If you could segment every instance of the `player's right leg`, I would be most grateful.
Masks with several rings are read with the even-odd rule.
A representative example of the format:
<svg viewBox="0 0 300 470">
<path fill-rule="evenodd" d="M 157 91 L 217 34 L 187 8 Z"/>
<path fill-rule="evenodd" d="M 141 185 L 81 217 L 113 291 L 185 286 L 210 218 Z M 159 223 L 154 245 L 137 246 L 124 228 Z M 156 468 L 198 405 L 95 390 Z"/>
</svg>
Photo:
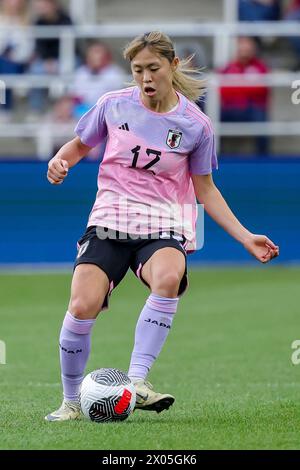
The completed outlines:
<svg viewBox="0 0 300 470">
<path fill-rule="evenodd" d="M 60 335 L 60 353 L 61 373 L 64 395 L 64 399 L 60 408 L 45 417 L 46 421 L 62 421 L 80 418 L 80 413 L 79 392 L 90 350 L 90 340 L 91 330 L 97 316 L 101 309 L 109 290 L 109 281 L 107 275 L 96 264 L 78 264 L 75 269 L 72 281 L 71 296 L 67 312 L 62 327 Z"/>
</svg>

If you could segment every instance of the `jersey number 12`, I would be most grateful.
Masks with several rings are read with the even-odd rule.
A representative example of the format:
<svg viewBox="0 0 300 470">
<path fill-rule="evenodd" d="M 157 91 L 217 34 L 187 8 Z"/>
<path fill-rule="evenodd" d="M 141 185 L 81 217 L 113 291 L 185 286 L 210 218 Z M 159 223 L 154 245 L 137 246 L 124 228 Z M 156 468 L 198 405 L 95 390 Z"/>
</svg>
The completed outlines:
<svg viewBox="0 0 300 470">
<path fill-rule="evenodd" d="M 153 149 L 148 148 L 147 147 L 146 152 L 148 156 L 154 155 L 155 157 L 149 162 L 144 166 L 143 165 L 142 169 L 148 169 L 152 167 L 154 165 L 160 160 L 161 152 Z M 138 145 L 130 151 L 133 153 L 133 158 L 132 163 L 130 167 L 133 168 L 137 168 L 137 163 L 140 153 L 141 146 Z M 151 172 L 155 173 L 152 169 Z"/>
</svg>

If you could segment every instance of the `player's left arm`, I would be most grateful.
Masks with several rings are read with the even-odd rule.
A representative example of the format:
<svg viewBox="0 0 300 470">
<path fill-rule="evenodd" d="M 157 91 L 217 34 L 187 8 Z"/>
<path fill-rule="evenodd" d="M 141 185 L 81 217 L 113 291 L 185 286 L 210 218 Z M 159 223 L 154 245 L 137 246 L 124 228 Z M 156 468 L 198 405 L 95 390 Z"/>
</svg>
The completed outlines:
<svg viewBox="0 0 300 470">
<path fill-rule="evenodd" d="M 269 238 L 264 235 L 253 234 L 242 225 L 232 212 L 222 195 L 214 183 L 211 175 L 192 175 L 192 179 L 196 196 L 199 202 L 204 205 L 205 210 L 216 223 L 217 223 L 234 238 L 242 244 L 248 252 L 261 262 L 265 263 L 278 256 L 279 254 L 279 247 L 274 244 Z"/>
</svg>

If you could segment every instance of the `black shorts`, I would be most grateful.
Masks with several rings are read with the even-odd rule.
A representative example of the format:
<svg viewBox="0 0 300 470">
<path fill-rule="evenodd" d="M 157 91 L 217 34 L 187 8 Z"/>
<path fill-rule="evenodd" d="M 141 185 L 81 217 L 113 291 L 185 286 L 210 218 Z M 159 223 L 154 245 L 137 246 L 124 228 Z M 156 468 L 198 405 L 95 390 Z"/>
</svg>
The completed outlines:
<svg viewBox="0 0 300 470">
<path fill-rule="evenodd" d="M 104 302 L 102 309 L 108 308 L 108 299 L 113 289 L 118 285 L 130 267 L 134 273 L 145 285 L 149 286 L 140 274 L 143 266 L 156 250 L 167 247 L 172 247 L 182 252 L 186 259 L 186 253 L 184 247 L 186 240 L 182 237 L 175 233 L 166 234 L 166 231 L 157 235 L 157 239 L 150 238 L 150 234 L 147 239 L 139 238 L 135 240 L 119 232 L 114 232 L 114 238 L 109 238 L 101 239 L 97 234 L 97 226 L 90 226 L 77 243 L 78 253 L 74 265 L 74 269 L 81 264 L 95 264 L 105 272 L 108 277 L 110 285 L 109 290 Z M 187 273 L 187 265 L 185 265 L 185 272 L 181 281 L 178 292 L 178 296 L 182 295 L 186 289 L 188 284 Z M 102 232 L 108 229 L 98 227 Z M 167 234 L 168 238 L 165 238 Z"/>
</svg>

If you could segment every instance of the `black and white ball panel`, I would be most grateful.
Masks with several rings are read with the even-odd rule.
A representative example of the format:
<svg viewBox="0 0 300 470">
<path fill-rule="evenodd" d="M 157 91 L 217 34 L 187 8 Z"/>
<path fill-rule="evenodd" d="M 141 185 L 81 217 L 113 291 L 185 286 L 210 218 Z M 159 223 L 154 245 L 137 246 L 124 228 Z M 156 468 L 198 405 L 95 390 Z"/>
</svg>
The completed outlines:
<svg viewBox="0 0 300 470">
<path fill-rule="evenodd" d="M 103 385 L 108 386 L 113 386 L 126 385 L 130 383 L 130 380 L 126 374 L 121 371 L 117 369 L 109 368 L 101 368 L 91 373 L 91 378 L 96 382 Z"/>
</svg>

